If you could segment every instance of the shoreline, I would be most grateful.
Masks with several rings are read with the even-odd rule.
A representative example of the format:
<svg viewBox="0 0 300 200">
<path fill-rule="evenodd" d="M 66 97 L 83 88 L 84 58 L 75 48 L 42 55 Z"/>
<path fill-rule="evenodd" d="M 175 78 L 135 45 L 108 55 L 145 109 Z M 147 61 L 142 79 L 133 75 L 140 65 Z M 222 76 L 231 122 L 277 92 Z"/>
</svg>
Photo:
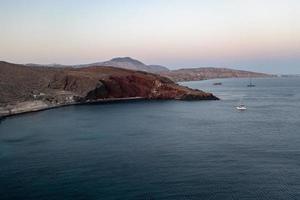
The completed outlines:
<svg viewBox="0 0 300 200">
<path fill-rule="evenodd" d="M 249 77 L 225 77 L 221 78 L 212 78 L 199 80 L 195 80 L 181 81 L 176 81 L 176 83 L 191 82 L 204 81 L 215 80 L 219 80 L 234 79 L 249 79 Z M 267 77 L 252 77 L 250 78 L 257 79 L 263 79 L 267 78 L 267 79 L 271 78 L 269 79 L 278 78 L 283 78 L 276 75 L 273 76 Z"/>
<path fill-rule="evenodd" d="M 25 108 L 23 107 L 19 108 L 20 110 L 15 112 L 11 111 L 15 108 L 10 109 L 12 110 L 7 109 L 6 112 L 8 112 L 8 114 L 1 114 L 1 111 L 0 114 L 0 122 L 5 119 L 11 117 L 15 116 L 28 114 L 53 109 L 70 106 L 90 105 L 96 104 L 119 103 L 142 101 L 147 100 L 147 101 L 156 100 L 160 100 L 158 99 L 150 99 L 143 97 L 126 97 L 124 98 L 112 98 L 93 100 L 89 100 L 85 102 L 73 102 L 62 104 L 49 105 L 44 102 L 40 101 L 31 101 L 26 103 L 36 103 L 38 102 L 43 103 L 44 107 L 29 107 Z M 174 100 L 179 101 L 182 99 L 167 99 L 170 100 Z M 213 100 L 220 100 L 218 99 L 210 99 Z M 27 102 L 23 102 L 21 103 L 25 103 Z"/>
<path fill-rule="evenodd" d="M 114 98 L 100 99 L 91 101 L 81 102 L 75 102 L 63 104 L 49 105 L 42 107 L 38 108 L 30 107 L 26 109 L 27 108 L 23 108 L 23 110 L 14 112 L 8 109 L 6 110 L 7 114 L 1 114 L 0 112 L 0 121 L 10 117 L 27 114 L 37 112 L 53 109 L 70 106 L 82 105 L 108 103 L 126 102 L 130 102 L 137 101 L 146 100 L 146 98 L 142 97 L 128 97 L 126 98 Z"/>
</svg>

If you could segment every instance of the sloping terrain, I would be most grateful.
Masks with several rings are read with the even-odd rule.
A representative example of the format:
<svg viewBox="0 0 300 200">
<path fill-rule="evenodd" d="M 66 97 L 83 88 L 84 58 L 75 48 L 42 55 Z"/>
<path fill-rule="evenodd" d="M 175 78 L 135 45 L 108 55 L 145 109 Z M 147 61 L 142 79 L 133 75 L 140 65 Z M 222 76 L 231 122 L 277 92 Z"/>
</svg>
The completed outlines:
<svg viewBox="0 0 300 200">
<path fill-rule="evenodd" d="M 48 105 L 63 105 L 78 102 L 85 102 L 96 101 L 100 99 L 128 98 L 137 97 L 147 99 L 170 99 L 193 100 L 216 100 L 217 98 L 211 94 L 198 90 L 194 90 L 177 84 L 165 77 L 150 73 L 111 67 L 99 66 L 80 68 L 31 67 L 29 66 L 13 64 L 5 62 L 0 62 L 0 107 L 4 107 L 11 106 L 12 110 L 15 105 L 26 102 L 39 101 Z"/>
<path fill-rule="evenodd" d="M 121 68 L 147 72 L 156 73 L 165 71 L 169 71 L 169 69 L 163 66 L 159 65 L 147 65 L 135 59 L 133 59 L 129 57 L 117 57 L 119 58 L 114 58 L 108 61 L 81 65 L 77 65 L 77 67 L 86 67 L 98 65 L 96 66 L 107 66 Z"/>
<path fill-rule="evenodd" d="M 70 67 L 79 68 L 95 66 L 104 66 L 121 68 L 147 72 L 159 74 L 169 78 L 176 82 L 181 81 L 190 81 L 211 79 L 220 78 L 235 78 L 258 77 L 270 77 L 274 75 L 272 75 L 248 71 L 238 70 L 226 68 L 215 68 L 211 67 L 193 68 L 186 68 L 174 70 L 171 70 L 166 67 L 159 65 L 147 65 L 140 61 L 129 57 L 117 57 L 119 58 L 114 58 L 108 61 L 103 62 L 99 62 L 88 64 L 77 65 L 69 66 L 57 64 L 44 65 L 32 64 L 27 64 L 28 66 L 45 67 L 45 66 L 50 67 L 57 67 L 55 68 Z"/>
<path fill-rule="evenodd" d="M 161 72 L 160 75 L 165 76 L 177 82 L 182 81 L 193 81 L 210 79 L 223 78 L 239 78 L 260 77 L 272 77 L 275 75 L 272 75 L 261 73 L 247 71 L 230 69 L 226 68 L 218 68 L 208 67 L 206 68 L 189 68 L 183 69 L 173 70 L 166 72 Z"/>
</svg>

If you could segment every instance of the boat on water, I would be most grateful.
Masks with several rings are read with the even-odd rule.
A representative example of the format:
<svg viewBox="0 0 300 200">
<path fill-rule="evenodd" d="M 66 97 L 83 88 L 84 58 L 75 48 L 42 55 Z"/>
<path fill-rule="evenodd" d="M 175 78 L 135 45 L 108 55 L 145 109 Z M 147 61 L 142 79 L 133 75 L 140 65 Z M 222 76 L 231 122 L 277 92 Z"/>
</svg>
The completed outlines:
<svg viewBox="0 0 300 200">
<path fill-rule="evenodd" d="M 217 82 L 213 83 L 213 85 L 222 85 L 222 83 L 220 82 Z"/>
<path fill-rule="evenodd" d="M 238 106 L 236 106 L 236 109 L 240 111 L 244 111 L 247 110 L 247 106 L 246 108 L 245 104 L 242 103 L 242 99 L 241 98 Z"/>
<path fill-rule="evenodd" d="M 247 110 L 246 106 L 242 104 L 236 107 L 236 109 L 240 111 L 244 111 Z"/>
<path fill-rule="evenodd" d="M 250 78 L 250 83 L 246 86 L 249 87 L 254 87 L 257 86 L 252 83 L 252 78 Z"/>
</svg>

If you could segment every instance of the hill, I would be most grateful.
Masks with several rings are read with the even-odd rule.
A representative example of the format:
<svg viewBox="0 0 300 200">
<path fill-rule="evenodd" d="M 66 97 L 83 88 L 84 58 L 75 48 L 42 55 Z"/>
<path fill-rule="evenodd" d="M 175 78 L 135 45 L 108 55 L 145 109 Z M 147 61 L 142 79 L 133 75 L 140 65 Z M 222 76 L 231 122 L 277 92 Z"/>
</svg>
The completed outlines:
<svg viewBox="0 0 300 200">
<path fill-rule="evenodd" d="M 119 58 L 114 58 L 108 61 L 102 62 L 92 63 L 90 64 L 78 65 L 74 67 L 80 67 L 99 66 L 105 66 L 116 67 L 121 68 L 147 72 L 156 73 L 165 71 L 169 71 L 169 69 L 163 66 L 159 65 L 147 65 L 135 59 L 133 59 L 129 57 L 117 57 Z"/>
<path fill-rule="evenodd" d="M 81 68 L 95 66 L 104 66 L 121 68 L 154 73 L 167 77 L 175 81 L 191 81 L 211 79 L 220 78 L 235 78 L 258 77 L 272 77 L 273 75 L 248 71 L 238 70 L 226 68 L 205 67 L 199 68 L 184 68 L 176 70 L 171 70 L 164 66 L 158 65 L 147 65 L 140 61 L 129 57 L 118 57 L 104 62 L 99 62 L 88 64 L 75 65 L 71 66 L 56 64 L 45 65 L 33 64 L 27 64 L 27 66 L 44 67 L 68 67 Z"/>
<path fill-rule="evenodd" d="M 79 103 L 93 102 L 95 101 L 109 99 L 140 98 L 147 99 L 169 99 L 192 100 L 216 100 L 217 98 L 211 94 L 181 86 L 175 83 L 169 79 L 156 74 L 111 67 L 101 66 L 102 67 L 94 66 L 82 68 L 64 68 L 32 66 L 19 65 L 5 62 L 0 62 L 0 115 L 6 115 L 64 105 Z"/>
<path fill-rule="evenodd" d="M 272 77 L 275 75 L 269 75 L 269 74 L 246 71 L 224 68 L 219 68 L 207 67 L 205 68 L 189 68 L 183 69 L 173 70 L 166 72 L 161 72 L 160 75 L 167 77 L 177 82 L 182 81 L 193 81 L 210 79 L 223 78 L 238 78 L 259 77 Z"/>
</svg>

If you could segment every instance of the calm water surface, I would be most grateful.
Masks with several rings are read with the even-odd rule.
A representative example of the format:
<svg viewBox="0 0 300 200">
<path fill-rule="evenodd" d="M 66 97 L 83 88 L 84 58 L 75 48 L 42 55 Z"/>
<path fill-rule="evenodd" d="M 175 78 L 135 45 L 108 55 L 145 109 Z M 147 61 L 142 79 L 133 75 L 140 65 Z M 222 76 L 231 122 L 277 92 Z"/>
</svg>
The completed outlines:
<svg viewBox="0 0 300 200">
<path fill-rule="evenodd" d="M 222 80 L 223 86 L 213 86 L 212 83 L 221 80 L 181 83 L 194 88 L 200 88 L 212 92 L 223 100 L 219 101 L 187 102 L 181 101 L 159 101 L 105 104 L 67 107 L 13 117 L 0 122 L 0 199 L 42 200 L 47 199 L 121 199 L 209 199 L 213 200 L 242 199 L 268 199 L 272 200 L 287 199 L 300 199 L 300 78 L 274 78 L 272 79 L 254 79 L 255 88 L 247 88 L 248 79 L 232 79 Z M 241 99 L 248 107 L 247 112 L 238 112 L 234 108 Z"/>
</svg>

